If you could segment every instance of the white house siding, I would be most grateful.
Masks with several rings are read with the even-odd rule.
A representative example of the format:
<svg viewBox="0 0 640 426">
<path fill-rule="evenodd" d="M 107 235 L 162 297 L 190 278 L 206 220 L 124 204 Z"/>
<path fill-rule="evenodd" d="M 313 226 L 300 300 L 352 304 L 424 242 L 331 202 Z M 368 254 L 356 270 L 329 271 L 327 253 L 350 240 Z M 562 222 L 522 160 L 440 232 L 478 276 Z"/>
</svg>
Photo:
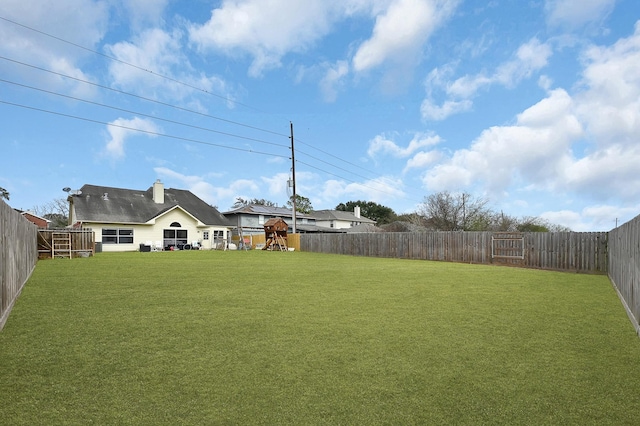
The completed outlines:
<svg viewBox="0 0 640 426">
<path fill-rule="evenodd" d="M 224 227 L 208 226 L 205 225 L 199 226 L 197 220 L 180 209 L 176 208 L 157 218 L 149 224 L 113 224 L 91 223 L 84 223 L 82 227 L 94 229 L 96 241 L 102 243 L 102 252 L 115 252 L 138 251 L 141 245 L 150 242 L 154 245 L 160 241 L 162 245 L 164 240 L 163 235 L 164 229 L 179 229 L 187 231 L 187 241 L 189 245 L 196 241 L 200 242 L 204 249 L 212 249 L 214 231 L 225 231 L 225 236 L 228 236 L 228 229 Z M 119 244 L 103 243 L 102 238 L 102 229 L 133 229 L 133 243 L 129 244 Z M 209 231 L 209 240 L 203 240 L 204 231 Z M 181 226 L 178 228 L 169 226 L 174 222 L 178 222 Z"/>
<path fill-rule="evenodd" d="M 342 229 L 351 228 L 351 223 L 353 222 L 347 221 L 343 221 L 334 219 L 332 220 L 317 220 L 316 218 L 316 225 L 320 227 L 332 228 L 335 229 Z M 331 226 L 332 224 L 333 222 L 333 226 Z"/>
<path fill-rule="evenodd" d="M 83 228 L 92 228 L 95 234 L 95 239 L 96 243 L 102 243 L 102 252 L 118 252 L 135 251 L 139 250 L 139 244 L 154 240 L 145 239 L 145 235 L 151 235 L 152 227 L 148 225 L 118 224 L 86 223 L 83 223 Z M 119 244 L 103 243 L 103 237 L 102 233 L 103 229 L 132 229 L 134 238 L 133 243 L 127 244 Z"/>
</svg>

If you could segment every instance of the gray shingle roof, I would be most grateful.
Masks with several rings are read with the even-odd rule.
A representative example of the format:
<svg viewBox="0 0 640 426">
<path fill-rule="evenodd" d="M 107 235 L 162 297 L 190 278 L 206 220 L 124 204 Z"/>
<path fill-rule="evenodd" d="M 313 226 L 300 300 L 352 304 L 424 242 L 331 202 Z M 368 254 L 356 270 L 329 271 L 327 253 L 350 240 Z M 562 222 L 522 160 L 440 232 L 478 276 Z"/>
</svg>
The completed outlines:
<svg viewBox="0 0 640 426">
<path fill-rule="evenodd" d="M 209 205 L 189 191 L 170 188 L 164 188 L 164 203 L 159 204 L 153 201 L 153 188 L 151 187 L 145 191 L 99 186 L 86 184 L 80 189 L 81 193 L 77 195 L 72 195 L 76 221 L 85 222 L 120 223 L 145 223 L 167 211 L 178 206 L 185 210 L 206 225 L 219 226 L 232 226 L 228 219 L 215 208 Z"/>
<path fill-rule="evenodd" d="M 267 215 L 279 217 L 292 217 L 292 209 L 283 207 L 277 207 L 252 204 L 244 206 L 223 213 L 226 215 L 246 214 L 257 215 Z M 296 217 L 299 218 L 314 218 L 310 215 L 297 212 Z"/>
<path fill-rule="evenodd" d="M 375 221 L 365 217 L 364 216 L 356 217 L 354 213 L 345 211 L 335 210 L 317 210 L 312 212 L 312 215 L 318 220 L 337 220 L 353 222 L 358 222 L 370 224 L 374 224 Z"/>
</svg>

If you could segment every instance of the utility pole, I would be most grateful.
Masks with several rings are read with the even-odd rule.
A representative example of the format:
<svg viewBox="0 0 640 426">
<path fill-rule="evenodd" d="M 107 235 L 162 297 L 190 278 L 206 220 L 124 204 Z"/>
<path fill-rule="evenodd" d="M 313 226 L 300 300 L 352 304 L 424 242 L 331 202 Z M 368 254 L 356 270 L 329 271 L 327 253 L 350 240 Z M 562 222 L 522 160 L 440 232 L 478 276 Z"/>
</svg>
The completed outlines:
<svg viewBox="0 0 640 426">
<path fill-rule="evenodd" d="M 293 223 L 292 227 L 294 235 L 297 231 L 297 226 L 296 221 L 297 223 L 296 206 L 296 186 L 295 163 L 294 138 L 293 128 L 293 124 L 294 123 L 290 122 L 291 153 L 292 167 L 292 182 L 293 180 L 292 189 L 293 194 L 292 199 L 292 208 L 293 206 L 292 217 Z"/>
</svg>

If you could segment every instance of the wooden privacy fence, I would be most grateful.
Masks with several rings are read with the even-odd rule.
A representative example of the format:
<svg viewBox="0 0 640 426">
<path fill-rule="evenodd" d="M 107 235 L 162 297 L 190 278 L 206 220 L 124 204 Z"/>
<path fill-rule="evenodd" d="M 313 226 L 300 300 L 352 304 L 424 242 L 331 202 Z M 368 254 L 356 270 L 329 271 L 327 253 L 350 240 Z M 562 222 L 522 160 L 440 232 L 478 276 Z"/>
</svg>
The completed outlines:
<svg viewBox="0 0 640 426">
<path fill-rule="evenodd" d="M 638 334 L 640 333 L 640 215 L 632 220 L 609 232 L 609 261 L 608 274 L 611 281 L 617 291 Z"/>
<path fill-rule="evenodd" d="M 548 233 L 505 233 L 483 232 L 425 232 L 421 233 L 301 234 L 300 249 L 304 251 L 362 256 L 400 258 L 486 264 L 505 264 L 523 267 L 592 273 L 607 273 L 607 232 L 582 233 L 572 232 Z"/>
<path fill-rule="evenodd" d="M 93 230 L 89 228 L 78 229 L 74 228 L 65 228 L 63 229 L 38 229 L 37 243 L 39 258 L 62 258 L 85 257 L 95 254 L 95 239 Z"/>
<path fill-rule="evenodd" d="M 0 199 L 0 330 L 2 330 L 11 310 L 23 287 L 33 271 L 37 262 L 38 257 L 36 244 L 37 232 L 37 227 L 23 217 Z"/>
</svg>

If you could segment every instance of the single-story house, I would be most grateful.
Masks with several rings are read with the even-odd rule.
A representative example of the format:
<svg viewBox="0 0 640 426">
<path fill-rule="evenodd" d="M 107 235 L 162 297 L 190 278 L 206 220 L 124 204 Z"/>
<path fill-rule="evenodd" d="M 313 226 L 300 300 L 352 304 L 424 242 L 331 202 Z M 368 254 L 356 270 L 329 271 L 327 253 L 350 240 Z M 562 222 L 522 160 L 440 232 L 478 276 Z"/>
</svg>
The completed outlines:
<svg viewBox="0 0 640 426">
<path fill-rule="evenodd" d="M 18 209 L 14 209 L 19 213 L 26 219 L 31 222 L 35 224 L 38 228 L 43 229 L 48 228 L 51 221 L 45 218 L 41 217 L 30 211 L 23 211 Z"/>
<path fill-rule="evenodd" d="M 214 207 L 208 204 L 188 190 L 166 188 L 158 179 L 148 190 L 134 190 L 92 185 L 87 184 L 68 197 L 69 205 L 69 224 L 75 227 L 94 229 L 96 245 L 103 251 L 135 251 L 150 245 L 153 249 L 164 250 L 175 248 L 189 248 L 197 246 L 203 249 L 217 248 L 228 241 L 233 224 Z"/>
<path fill-rule="evenodd" d="M 358 229 L 366 229 L 375 226 L 376 221 L 370 219 L 362 216 L 361 215 L 360 207 L 356 206 L 353 212 L 334 210 L 318 210 L 311 212 L 314 218 L 317 226 L 322 227 L 345 230 L 347 232 Z"/>
</svg>

